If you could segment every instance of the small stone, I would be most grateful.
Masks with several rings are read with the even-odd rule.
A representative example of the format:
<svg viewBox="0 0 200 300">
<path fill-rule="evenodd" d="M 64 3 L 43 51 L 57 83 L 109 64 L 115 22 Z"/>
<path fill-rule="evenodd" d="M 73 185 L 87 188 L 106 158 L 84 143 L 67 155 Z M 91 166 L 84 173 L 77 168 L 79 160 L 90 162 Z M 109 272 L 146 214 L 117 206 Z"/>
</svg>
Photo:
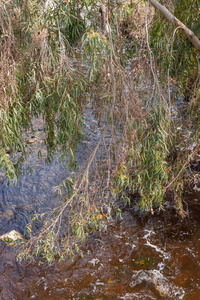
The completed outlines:
<svg viewBox="0 0 200 300">
<path fill-rule="evenodd" d="M 29 139 L 28 143 L 29 141 L 29 144 L 33 144 L 36 140 L 36 138 L 31 138 L 33 139 Z"/>
<path fill-rule="evenodd" d="M 13 230 L 1 236 L 0 235 L 0 239 L 4 241 L 7 244 L 11 246 L 12 246 L 16 245 L 19 241 L 23 241 L 23 238 L 21 234 L 15 230 Z"/>
<path fill-rule="evenodd" d="M 161 297 L 166 297 L 169 293 L 169 288 L 164 286 L 165 285 L 158 285 L 160 286 L 156 286 L 156 289 L 159 293 Z"/>
</svg>

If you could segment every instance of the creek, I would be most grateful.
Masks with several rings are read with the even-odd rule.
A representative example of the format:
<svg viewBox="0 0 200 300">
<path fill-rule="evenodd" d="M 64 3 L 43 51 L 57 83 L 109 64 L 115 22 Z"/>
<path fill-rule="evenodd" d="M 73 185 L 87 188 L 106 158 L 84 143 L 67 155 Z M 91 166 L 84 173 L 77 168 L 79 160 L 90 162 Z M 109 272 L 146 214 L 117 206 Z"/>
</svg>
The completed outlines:
<svg viewBox="0 0 200 300">
<path fill-rule="evenodd" d="M 185 201 L 187 201 L 190 214 L 183 221 L 180 217 L 170 213 L 157 216 L 139 216 L 129 208 L 124 211 L 122 220 L 115 220 L 109 224 L 106 232 L 98 233 L 89 236 L 82 248 L 85 257 L 76 256 L 74 261 L 66 260 L 49 267 L 39 266 L 35 263 L 22 267 L 15 259 L 15 253 L 12 248 L 7 246 L 1 241 L 0 246 L 0 299 L 64 299 L 165 299 L 200 299 L 200 218 L 199 192 L 193 192 L 185 194 Z M 19 225 L 20 217 L 14 221 Z"/>
<path fill-rule="evenodd" d="M 127 299 L 141 300 L 160 299 L 182 299 L 191 300 L 200 299 L 200 193 L 198 189 L 189 191 L 183 196 L 188 208 L 188 215 L 182 220 L 173 209 L 158 215 L 140 215 L 130 207 L 123 209 L 122 218 L 114 220 L 109 223 L 105 232 L 91 234 L 82 247 L 83 257 L 77 255 L 73 261 L 68 259 L 52 266 L 38 266 L 37 262 L 33 262 L 27 265 L 22 265 L 16 261 L 16 254 L 13 248 L 0 241 L 0 300 L 9 300 L 34 299 L 43 300 L 47 299 L 62 300 L 83 299 L 87 300 L 100 299 L 104 300 Z M 9 186 L 4 182 L 0 183 L 0 235 L 15 229 L 22 234 L 26 233 L 25 228 L 31 217 L 35 212 L 40 213 L 52 208 L 59 203 L 59 197 L 54 192 L 54 187 L 66 178 L 69 174 L 67 167 L 61 164 L 56 156 L 51 165 L 46 165 L 44 161 L 45 151 L 42 141 L 44 133 L 42 129 L 44 122 L 40 119 L 33 120 L 34 136 L 32 132 L 27 132 L 29 140 L 32 145 L 32 152 L 28 155 L 25 165 L 32 168 L 32 171 L 20 177 L 16 186 Z M 84 119 L 83 127 L 86 134 L 84 139 L 78 147 L 76 155 L 78 167 L 82 167 L 89 154 L 98 142 L 101 132 L 95 119 L 92 115 L 92 107 L 88 105 Z M 38 159 L 38 150 L 41 150 L 42 157 Z"/>
<path fill-rule="evenodd" d="M 84 254 L 83 258 L 77 255 L 74 261 L 66 260 L 51 266 L 38 266 L 36 262 L 25 266 L 16 261 L 16 254 L 12 247 L 7 246 L 4 242 L 0 242 L 0 300 L 26 299 L 118 299 L 200 299 L 200 213 L 199 190 L 185 193 L 185 201 L 188 206 L 189 215 L 183 220 L 173 211 L 163 213 L 158 216 L 139 216 L 131 207 L 123 210 L 122 217 L 109 223 L 106 231 L 89 236 L 82 248 Z M 51 165 L 45 165 L 44 160 L 36 155 L 39 148 L 43 154 L 44 150 L 41 142 L 43 134 L 42 128 L 42 120 L 38 119 L 33 122 L 35 133 L 32 150 L 25 164 L 32 167 L 32 172 L 20 177 L 17 186 L 9 187 L 5 182 L 0 185 L 0 235 L 14 229 L 24 234 L 25 228 L 33 212 L 42 212 L 53 207 L 60 200 L 54 192 L 53 187 L 61 182 L 69 173 L 67 167 L 63 166 L 56 157 Z M 90 107 L 87 107 L 90 120 L 85 119 L 84 124 L 86 135 L 85 139 L 77 149 L 77 160 L 80 167 L 86 159 L 91 150 L 96 144 L 101 133 L 98 129 L 95 119 L 91 118 Z"/>
</svg>

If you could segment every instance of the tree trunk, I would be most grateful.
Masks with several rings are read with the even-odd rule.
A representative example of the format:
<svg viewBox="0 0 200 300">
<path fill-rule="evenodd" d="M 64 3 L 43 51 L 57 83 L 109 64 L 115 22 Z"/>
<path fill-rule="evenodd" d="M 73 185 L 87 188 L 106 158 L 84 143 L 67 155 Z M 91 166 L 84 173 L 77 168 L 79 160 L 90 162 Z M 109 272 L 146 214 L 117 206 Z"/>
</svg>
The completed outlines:
<svg viewBox="0 0 200 300">
<path fill-rule="evenodd" d="M 185 34 L 185 35 L 191 42 L 195 48 L 198 54 L 200 54 L 200 41 L 194 33 L 189 29 L 179 20 L 164 6 L 159 3 L 155 0 L 149 0 L 152 5 L 171 23 L 177 28 Z"/>
</svg>

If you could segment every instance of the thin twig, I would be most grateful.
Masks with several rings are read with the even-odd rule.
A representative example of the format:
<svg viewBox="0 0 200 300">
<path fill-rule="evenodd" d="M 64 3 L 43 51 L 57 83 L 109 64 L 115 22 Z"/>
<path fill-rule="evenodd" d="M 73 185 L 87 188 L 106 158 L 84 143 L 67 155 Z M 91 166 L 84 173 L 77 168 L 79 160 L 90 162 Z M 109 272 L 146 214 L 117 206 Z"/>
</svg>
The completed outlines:
<svg viewBox="0 0 200 300">
<path fill-rule="evenodd" d="M 183 165 L 181 169 L 177 175 L 172 181 L 171 179 L 171 182 L 165 187 L 164 192 L 165 193 L 167 189 L 171 186 L 174 181 L 176 181 L 186 166 L 194 154 L 198 151 L 200 147 L 200 142 L 195 148 L 191 154 L 189 155 L 187 159 Z"/>
</svg>

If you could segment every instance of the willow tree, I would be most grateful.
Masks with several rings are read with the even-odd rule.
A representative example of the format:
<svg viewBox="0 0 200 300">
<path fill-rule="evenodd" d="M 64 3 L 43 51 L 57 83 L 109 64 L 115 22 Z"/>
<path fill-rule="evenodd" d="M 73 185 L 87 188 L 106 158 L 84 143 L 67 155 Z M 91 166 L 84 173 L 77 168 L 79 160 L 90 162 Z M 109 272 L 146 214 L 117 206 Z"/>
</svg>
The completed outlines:
<svg viewBox="0 0 200 300">
<path fill-rule="evenodd" d="M 1 143 L 0 152 L 0 166 L 5 172 L 6 177 L 11 181 L 16 179 L 16 171 L 20 169 L 20 162 L 23 162 L 26 155 L 26 149 L 27 143 L 23 135 L 32 125 L 31 121 L 33 117 L 42 116 L 45 121 L 44 129 L 45 135 L 45 142 L 47 149 L 47 160 L 50 161 L 59 145 L 63 154 L 67 152 L 71 163 L 73 164 L 74 148 L 81 136 L 81 110 L 85 100 L 87 85 L 83 74 L 71 70 L 69 62 L 69 53 L 71 49 L 70 45 L 76 42 L 81 37 L 85 27 L 84 20 L 80 18 L 80 4 L 75 1 L 69 3 L 61 1 L 57 2 L 37 1 L 25 1 L 1 1 L 0 6 L 0 50 L 1 54 L 0 85 L 1 96 L 0 105 L 0 139 Z M 22 152 L 21 158 L 15 156 L 15 152 Z M 8 154 L 12 154 L 12 159 Z"/>
<path fill-rule="evenodd" d="M 120 214 L 116 199 L 129 204 L 133 201 L 135 206 L 143 211 L 160 212 L 165 206 L 165 198 L 169 190 L 174 195 L 173 202 L 180 214 L 184 215 L 181 197 L 183 185 L 183 175 L 189 162 L 187 154 L 174 156 L 177 144 L 181 143 L 176 134 L 176 121 L 171 116 L 171 108 L 165 97 L 165 86 L 161 85 L 156 64 L 150 45 L 154 51 L 159 50 L 157 58 L 162 58 L 164 48 L 159 48 L 161 41 L 164 46 L 164 39 L 160 40 L 163 20 L 154 21 L 152 31 L 149 33 L 149 26 L 153 20 L 154 13 L 149 17 L 144 2 L 138 5 L 142 5 L 140 26 L 134 25 L 133 35 L 128 35 L 125 29 L 128 16 L 137 16 L 138 6 L 134 1 L 61 1 L 17 0 L 19 1 L 1 1 L 0 20 L 0 37 L 1 64 L 0 89 L 1 96 L 0 105 L 0 137 L 1 141 L 0 152 L 0 166 L 10 180 L 15 179 L 26 156 L 26 131 L 32 127 L 32 119 L 41 116 L 44 120 L 45 143 L 47 150 L 47 161 L 50 162 L 57 150 L 63 157 L 67 156 L 70 167 L 75 167 L 74 151 L 83 134 L 82 129 L 82 119 L 85 106 L 90 100 L 101 131 L 101 137 L 82 171 L 68 178 L 56 188 L 61 193 L 63 187 L 68 190 L 61 198 L 61 204 L 47 215 L 35 215 L 27 228 L 31 238 L 24 248 L 23 256 L 36 254 L 52 263 L 57 254 L 61 259 L 79 250 L 78 243 L 84 240 L 91 231 L 101 229 L 111 215 L 112 210 Z M 33 222 L 38 218 L 45 221 L 42 230 L 35 236 L 32 231 Z M 87 72 L 83 72 L 80 59 L 76 70 L 70 67 L 71 57 L 77 57 L 77 63 L 80 56 L 82 61 L 87 64 Z M 179 58 L 171 50 L 171 42 L 168 43 L 171 67 L 173 60 L 179 65 Z M 104 160 L 96 164 L 95 158 L 100 149 Z M 180 165 L 180 158 L 184 160 L 184 164 Z M 177 68 L 177 79 L 180 75 Z M 198 146 L 193 153 L 197 152 Z"/>
<path fill-rule="evenodd" d="M 154 0 L 150 2 L 156 9 L 155 21 L 151 29 L 151 45 L 153 50 L 162 69 L 163 76 L 167 74 L 168 69 L 170 73 L 170 76 L 179 82 L 180 88 L 183 92 L 184 96 L 187 100 L 192 96 L 199 83 L 199 64 L 198 57 L 200 53 L 200 26 L 199 22 L 200 12 L 200 6 L 199 1 L 187 1 L 183 0 L 179 1 L 174 0 L 170 4 L 166 1 L 162 2 L 163 5 Z"/>
</svg>

